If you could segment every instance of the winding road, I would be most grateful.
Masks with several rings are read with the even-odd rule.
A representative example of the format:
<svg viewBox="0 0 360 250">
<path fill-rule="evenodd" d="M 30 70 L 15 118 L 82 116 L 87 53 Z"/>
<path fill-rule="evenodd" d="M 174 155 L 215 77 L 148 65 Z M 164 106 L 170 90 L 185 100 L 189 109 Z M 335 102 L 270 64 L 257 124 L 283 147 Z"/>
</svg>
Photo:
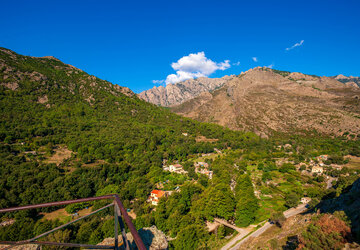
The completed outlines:
<svg viewBox="0 0 360 250">
<path fill-rule="evenodd" d="M 263 233 L 268 229 L 274 225 L 268 222 L 266 222 L 262 227 L 252 233 L 248 237 L 244 238 L 247 235 L 251 232 L 251 229 L 243 229 L 243 231 L 239 232 L 239 234 L 224 246 L 220 249 L 223 250 L 236 250 L 240 248 L 240 246 L 250 238 L 257 237 Z M 286 210 L 284 213 L 285 218 L 289 218 L 290 217 L 301 213 L 308 209 L 306 207 L 307 204 L 302 204 L 297 207 Z"/>
</svg>

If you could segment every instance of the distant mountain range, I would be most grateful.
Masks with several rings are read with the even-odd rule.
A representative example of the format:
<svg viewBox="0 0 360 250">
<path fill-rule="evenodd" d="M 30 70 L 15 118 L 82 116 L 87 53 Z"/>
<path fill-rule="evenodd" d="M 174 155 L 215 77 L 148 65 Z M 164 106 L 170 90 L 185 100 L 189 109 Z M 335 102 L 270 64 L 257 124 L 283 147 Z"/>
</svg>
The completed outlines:
<svg viewBox="0 0 360 250">
<path fill-rule="evenodd" d="M 360 98 L 359 77 L 347 77 L 340 75 L 333 77 L 321 77 L 294 72 L 281 71 L 263 67 L 258 67 L 236 76 L 227 76 L 218 79 L 200 78 L 149 90 L 139 94 L 140 98 L 158 105 L 171 106 L 172 111 L 187 117 L 203 121 L 216 123 L 237 130 L 250 130 L 260 135 L 267 136 L 277 132 L 294 133 L 305 133 L 315 130 L 321 133 L 333 135 L 351 134 L 355 136 L 360 133 Z"/>
<path fill-rule="evenodd" d="M 349 86 L 353 86 L 356 87 L 356 86 L 360 87 L 360 77 L 348 76 L 350 77 L 345 76 L 341 74 L 339 75 L 333 77 L 333 78 Z"/>
<path fill-rule="evenodd" d="M 149 90 L 141 92 L 138 96 L 142 99 L 148 102 L 161 106 L 167 107 L 177 105 L 198 96 L 202 93 L 206 92 L 213 91 L 221 87 L 227 82 L 233 79 L 236 76 L 225 76 L 221 78 L 215 78 L 199 77 L 201 78 L 187 80 L 179 83 L 166 85 L 166 87 L 163 86 L 155 87 Z"/>
</svg>

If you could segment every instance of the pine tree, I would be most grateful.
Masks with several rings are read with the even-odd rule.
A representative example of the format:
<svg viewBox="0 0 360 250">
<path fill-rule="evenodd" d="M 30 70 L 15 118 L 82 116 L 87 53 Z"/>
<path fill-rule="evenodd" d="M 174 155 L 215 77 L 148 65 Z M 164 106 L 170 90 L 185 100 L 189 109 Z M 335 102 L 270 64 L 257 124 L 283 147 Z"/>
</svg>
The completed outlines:
<svg viewBox="0 0 360 250">
<path fill-rule="evenodd" d="M 238 226 L 244 227 L 250 225 L 255 219 L 255 214 L 259 207 L 258 200 L 255 196 L 253 186 L 249 175 L 245 174 L 240 176 L 237 180 L 236 190 L 236 197 L 237 201 L 235 217 L 235 221 Z"/>
</svg>

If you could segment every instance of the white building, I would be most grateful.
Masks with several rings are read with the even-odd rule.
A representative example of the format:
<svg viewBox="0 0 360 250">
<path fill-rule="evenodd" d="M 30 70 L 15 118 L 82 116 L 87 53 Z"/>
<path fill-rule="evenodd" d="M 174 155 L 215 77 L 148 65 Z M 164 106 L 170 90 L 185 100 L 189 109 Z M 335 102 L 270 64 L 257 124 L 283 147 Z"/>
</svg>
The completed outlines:
<svg viewBox="0 0 360 250">
<path fill-rule="evenodd" d="M 173 164 L 175 165 L 170 165 L 169 167 L 169 171 L 172 172 L 180 174 L 184 174 L 188 172 L 184 170 L 182 165 L 178 164 Z"/>
<path fill-rule="evenodd" d="M 153 190 L 150 195 L 149 200 L 151 201 L 152 205 L 153 205 L 157 206 L 159 202 L 160 198 L 164 197 L 165 196 L 165 192 L 161 190 Z"/>
<path fill-rule="evenodd" d="M 312 173 L 321 173 L 319 174 L 323 173 L 323 167 L 319 166 L 314 166 L 312 169 Z"/>
<path fill-rule="evenodd" d="M 309 197 L 302 197 L 301 199 L 301 203 L 306 204 L 311 201 L 311 198 Z"/>
</svg>

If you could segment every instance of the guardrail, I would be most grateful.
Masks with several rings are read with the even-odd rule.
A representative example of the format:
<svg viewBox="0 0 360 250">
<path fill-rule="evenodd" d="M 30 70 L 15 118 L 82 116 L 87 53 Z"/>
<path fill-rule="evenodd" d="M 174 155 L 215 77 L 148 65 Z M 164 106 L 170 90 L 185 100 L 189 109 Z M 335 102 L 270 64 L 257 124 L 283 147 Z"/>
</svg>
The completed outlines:
<svg viewBox="0 0 360 250">
<path fill-rule="evenodd" d="M 70 247 L 84 247 L 90 249 L 117 249 L 115 250 L 124 249 L 130 249 L 131 247 L 128 240 L 127 240 L 125 228 L 122 218 L 123 218 L 133 237 L 136 245 L 139 250 L 147 250 L 143 242 L 125 209 L 119 197 L 115 194 L 103 196 L 79 199 L 38 204 L 9 208 L 0 209 L 0 213 L 11 212 L 23 210 L 66 205 L 76 203 L 87 202 L 91 201 L 112 199 L 113 202 L 84 216 L 78 218 L 72 221 L 62 225 L 30 239 L 15 242 L 13 241 L 0 241 L 0 244 L 10 245 L 2 249 L 10 249 L 17 246 L 28 244 L 48 245 Z M 114 246 L 104 246 L 73 243 L 66 243 L 42 241 L 36 241 L 40 238 L 52 233 L 78 221 L 104 210 L 114 205 L 114 236 L 115 242 Z M 119 225 L 123 244 L 119 245 L 118 237 L 119 229 Z"/>
</svg>

